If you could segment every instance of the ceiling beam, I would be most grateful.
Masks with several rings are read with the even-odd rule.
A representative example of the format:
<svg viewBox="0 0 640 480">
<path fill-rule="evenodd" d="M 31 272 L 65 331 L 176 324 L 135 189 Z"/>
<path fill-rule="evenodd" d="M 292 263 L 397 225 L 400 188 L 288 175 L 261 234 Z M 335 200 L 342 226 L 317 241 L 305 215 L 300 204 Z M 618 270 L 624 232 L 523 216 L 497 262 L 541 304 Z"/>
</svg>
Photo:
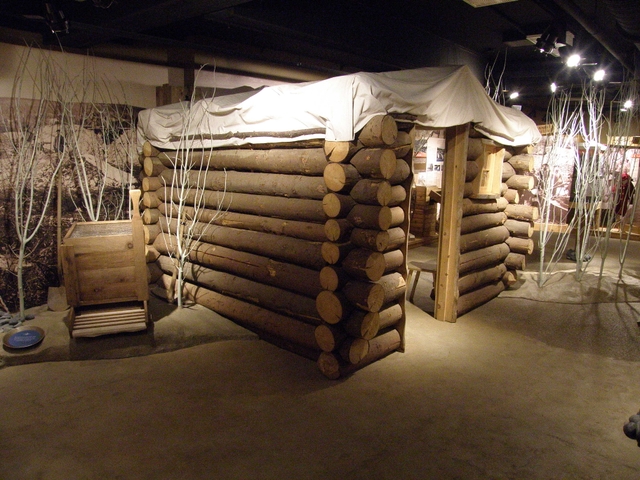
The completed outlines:
<svg viewBox="0 0 640 480">
<path fill-rule="evenodd" d="M 243 4 L 248 3 L 253 0 L 166 0 L 161 2 L 157 2 L 152 6 L 140 9 L 126 15 L 121 16 L 106 23 L 102 26 L 137 32 L 138 31 L 157 29 L 173 23 L 214 13 Z M 135 5 L 135 2 L 128 2 L 131 6 Z"/>
<path fill-rule="evenodd" d="M 62 43 L 79 48 L 90 48 L 98 44 L 103 44 L 119 38 L 131 38 L 131 34 L 139 32 L 161 29 L 174 23 L 200 17 L 249 2 L 252 0 L 167 0 L 160 2 L 156 2 L 152 6 L 135 9 L 135 2 L 129 2 L 130 7 L 136 10 L 99 24 L 90 23 L 95 27 L 93 34 L 87 22 L 74 22 L 73 18 L 69 19 L 71 27 L 75 24 L 76 29 L 70 27 L 70 34 L 61 38 Z M 83 28 L 77 29 L 82 24 Z"/>
</svg>

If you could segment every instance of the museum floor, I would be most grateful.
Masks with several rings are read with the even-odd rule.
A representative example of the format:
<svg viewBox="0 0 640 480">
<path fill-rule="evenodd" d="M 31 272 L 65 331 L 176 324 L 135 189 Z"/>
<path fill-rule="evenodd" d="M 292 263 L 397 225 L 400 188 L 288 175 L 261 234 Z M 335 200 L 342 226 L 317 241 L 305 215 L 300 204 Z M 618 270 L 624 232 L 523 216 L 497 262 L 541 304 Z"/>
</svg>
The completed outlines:
<svg viewBox="0 0 640 480">
<path fill-rule="evenodd" d="M 151 343 L 141 334 L 130 358 L 123 358 L 127 342 L 112 338 L 101 359 L 88 341 L 72 347 L 55 346 L 53 332 L 42 344 L 43 354 L 30 357 L 35 363 L 18 365 L 5 355 L 5 367 L 0 370 L 0 479 L 494 479 L 640 479 L 640 447 L 622 433 L 623 423 L 640 409 L 640 334 L 638 326 L 640 299 L 640 244 L 630 245 L 623 282 L 616 284 L 618 242 L 614 242 L 607 258 L 607 274 L 598 291 L 593 275 L 578 285 L 570 274 L 560 274 L 541 290 L 534 285 L 535 260 L 531 261 L 520 287 L 459 318 L 456 324 L 441 323 L 427 314 L 429 278 L 421 278 L 413 305 L 407 304 L 406 353 L 396 353 L 339 381 L 326 380 L 313 362 L 273 346 L 222 319 L 213 326 L 220 330 L 212 335 L 200 311 L 193 310 L 194 322 L 174 321 L 171 328 L 157 323 L 158 338 Z M 410 252 L 410 260 L 430 255 L 430 249 L 423 247 Z M 560 268 L 570 269 L 574 264 L 564 260 Z M 167 320 L 176 312 L 165 312 Z"/>
</svg>

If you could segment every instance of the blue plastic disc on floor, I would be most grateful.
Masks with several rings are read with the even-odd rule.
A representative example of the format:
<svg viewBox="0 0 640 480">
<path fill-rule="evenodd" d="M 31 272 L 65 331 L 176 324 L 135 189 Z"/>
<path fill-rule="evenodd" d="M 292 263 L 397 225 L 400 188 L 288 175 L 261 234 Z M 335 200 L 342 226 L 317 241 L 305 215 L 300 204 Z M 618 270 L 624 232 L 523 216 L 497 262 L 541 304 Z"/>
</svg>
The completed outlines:
<svg viewBox="0 0 640 480">
<path fill-rule="evenodd" d="M 44 330 L 38 327 L 21 326 L 14 329 L 5 335 L 3 339 L 3 344 L 9 348 L 27 348 L 36 345 L 42 341 L 44 337 Z"/>
</svg>

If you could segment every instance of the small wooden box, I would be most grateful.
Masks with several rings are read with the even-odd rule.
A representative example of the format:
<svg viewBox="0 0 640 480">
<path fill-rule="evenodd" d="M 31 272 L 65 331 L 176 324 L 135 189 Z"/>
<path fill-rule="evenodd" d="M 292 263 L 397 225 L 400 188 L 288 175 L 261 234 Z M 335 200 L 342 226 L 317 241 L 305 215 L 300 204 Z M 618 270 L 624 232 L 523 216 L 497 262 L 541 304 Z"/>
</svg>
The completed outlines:
<svg viewBox="0 0 640 480">
<path fill-rule="evenodd" d="M 483 154 L 475 160 L 480 168 L 479 173 L 476 178 L 472 181 L 472 191 L 471 198 L 486 199 L 499 198 L 502 180 L 502 165 L 504 158 L 505 148 L 497 145 L 490 140 L 483 140 Z"/>
<path fill-rule="evenodd" d="M 68 304 L 73 307 L 111 303 L 148 300 L 148 290 L 143 240 L 134 238 L 133 221 L 108 221 L 106 222 L 87 222 L 74 224 L 65 236 L 61 249 Z"/>
<path fill-rule="evenodd" d="M 95 306 L 103 306 L 104 312 L 102 326 L 106 328 L 112 318 L 120 320 L 121 315 L 113 314 L 120 306 L 127 311 L 143 309 L 143 315 L 135 315 L 139 320 L 138 329 L 145 329 L 148 318 L 147 311 L 147 302 L 149 297 L 142 222 L 138 213 L 130 220 L 74 223 L 64 238 L 60 250 L 68 304 L 72 307 L 71 317 L 73 323 L 87 310 L 92 310 L 92 321 L 101 320 L 100 309 Z M 107 328 L 103 333 L 113 333 L 118 328 Z M 131 331 L 135 327 L 129 324 L 125 331 Z M 72 324 L 72 336 L 79 336 L 74 334 L 74 329 Z"/>
</svg>

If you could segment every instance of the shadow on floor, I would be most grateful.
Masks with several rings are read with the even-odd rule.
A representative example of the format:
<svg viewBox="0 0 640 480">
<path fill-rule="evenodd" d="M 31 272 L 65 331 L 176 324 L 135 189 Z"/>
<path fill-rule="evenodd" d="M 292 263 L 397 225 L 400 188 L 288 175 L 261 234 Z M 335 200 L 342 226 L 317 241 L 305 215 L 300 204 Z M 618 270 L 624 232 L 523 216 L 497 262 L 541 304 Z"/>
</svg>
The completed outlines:
<svg viewBox="0 0 640 480">
<path fill-rule="evenodd" d="M 624 275 L 618 280 L 620 244 L 612 243 L 604 264 L 604 277 L 598 275 L 601 261 L 599 257 L 592 263 L 579 281 L 575 279 L 575 263 L 564 259 L 556 266 L 557 270 L 540 289 L 537 284 L 539 261 L 534 253 L 525 271 L 520 273 L 518 283 L 489 302 L 458 318 L 457 323 L 470 322 L 504 331 L 510 331 L 536 340 L 551 346 L 579 353 L 592 353 L 613 359 L 640 362 L 640 279 L 628 273 L 635 271 L 640 257 L 640 245 L 633 241 L 628 247 Z M 416 288 L 413 304 L 433 317 L 434 305 L 430 296 L 433 286 L 430 275 L 421 275 Z M 432 246 L 410 249 L 407 261 L 422 261 L 435 257 L 437 249 Z"/>
<path fill-rule="evenodd" d="M 188 305 L 181 309 L 151 295 L 149 302 L 150 323 L 147 330 L 138 332 L 126 332 L 87 338 L 70 338 L 68 316 L 70 311 L 58 312 L 48 310 L 46 306 L 30 310 L 36 317 L 24 324 L 40 327 L 45 331 L 45 336 L 41 344 L 25 349 L 12 349 L 5 346 L 0 351 L 0 366 L 6 366 L 36 362 L 120 358 L 145 355 L 170 351 L 206 343 L 228 340 L 258 340 L 257 335 L 212 311 L 199 305 Z"/>
</svg>

